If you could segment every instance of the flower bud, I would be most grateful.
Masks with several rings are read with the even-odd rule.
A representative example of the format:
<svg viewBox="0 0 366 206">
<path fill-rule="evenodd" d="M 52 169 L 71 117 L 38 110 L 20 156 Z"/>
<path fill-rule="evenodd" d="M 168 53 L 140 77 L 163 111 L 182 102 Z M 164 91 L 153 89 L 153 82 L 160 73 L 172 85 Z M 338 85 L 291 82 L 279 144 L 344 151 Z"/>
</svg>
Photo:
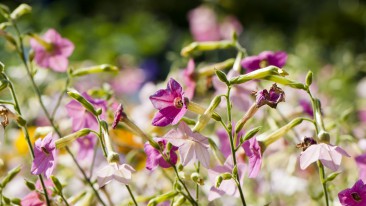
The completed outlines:
<svg viewBox="0 0 366 206">
<path fill-rule="evenodd" d="M 288 73 L 282 69 L 275 66 L 269 66 L 264 68 L 258 69 L 246 74 L 237 76 L 237 77 L 231 79 L 230 82 L 231 86 L 233 84 L 241 84 L 249 81 L 255 79 L 262 79 L 267 77 L 276 75 L 280 76 L 284 76 L 288 75 Z"/>
<path fill-rule="evenodd" d="M 230 84 L 225 73 L 219 70 L 216 70 L 215 72 L 219 80 L 227 85 L 231 85 Z"/>
<path fill-rule="evenodd" d="M 202 68 L 201 68 L 197 71 L 197 75 L 201 77 L 205 77 L 210 76 L 214 74 L 215 74 L 216 70 L 223 70 L 232 67 L 235 61 L 233 58 L 231 58 L 219 63 L 216 63 L 212 65 L 206 66 Z"/>
<path fill-rule="evenodd" d="M 57 191 L 55 192 L 59 193 L 62 193 L 63 186 L 62 185 L 58 179 L 54 176 L 52 174 L 51 179 L 52 181 L 55 187 L 54 187 Z"/>
<path fill-rule="evenodd" d="M 5 176 L 1 182 L 1 187 L 4 188 L 17 174 L 21 171 L 21 167 L 19 166 L 15 168 L 8 172 L 6 176 Z"/>
<path fill-rule="evenodd" d="M 119 71 L 117 67 L 112 65 L 106 64 L 101 64 L 103 65 L 99 65 L 85 68 L 78 69 L 71 72 L 71 75 L 75 77 L 79 76 L 83 76 L 85 75 L 98 73 L 105 72 L 117 73 Z"/>
<path fill-rule="evenodd" d="M 29 181 L 25 179 L 25 184 L 28 188 L 29 189 L 32 191 L 34 191 L 36 188 L 34 183 Z"/>
<path fill-rule="evenodd" d="M 70 144 L 75 140 L 80 137 L 82 137 L 88 135 L 91 131 L 90 129 L 86 128 L 85 128 L 78 131 L 66 136 L 59 139 L 55 141 L 56 148 L 59 149 L 64 147 Z"/>
<path fill-rule="evenodd" d="M 241 137 L 240 141 L 240 145 L 245 142 L 245 141 L 250 139 L 256 135 L 260 130 L 263 127 L 259 126 L 255 128 L 254 128 L 247 132 L 246 133 L 243 137 Z"/>
<path fill-rule="evenodd" d="M 107 156 L 107 161 L 110 163 L 119 163 L 120 160 L 119 155 L 118 153 L 109 151 L 108 158 Z"/>
<path fill-rule="evenodd" d="M 202 130 L 208 123 L 211 118 L 212 115 L 215 109 L 217 108 L 221 101 L 221 96 L 216 96 L 211 102 L 209 106 L 205 111 L 199 118 L 198 122 L 197 123 L 193 129 L 194 132 L 198 132 Z"/>
<path fill-rule="evenodd" d="M 90 102 L 85 99 L 82 95 L 75 90 L 73 89 L 69 89 L 69 91 L 67 91 L 67 94 L 74 99 L 83 105 L 84 108 L 96 116 L 98 116 L 98 113 Z"/>
<path fill-rule="evenodd" d="M 148 206 L 155 206 L 159 203 L 169 200 L 173 198 L 178 194 L 180 193 L 173 191 L 171 192 L 169 192 L 156 197 L 152 199 L 148 202 Z"/>
<path fill-rule="evenodd" d="M 196 172 L 195 172 L 191 174 L 191 177 L 192 181 L 193 181 L 199 185 L 204 185 L 204 181 L 200 174 Z"/>
<path fill-rule="evenodd" d="M 19 5 L 10 15 L 10 17 L 14 20 L 15 20 L 22 16 L 26 14 L 31 13 L 32 9 L 32 7 L 27 4 L 23 3 Z"/>
<path fill-rule="evenodd" d="M 307 73 L 306 80 L 306 84 L 308 87 L 312 84 L 313 78 L 313 73 L 314 72 L 310 71 Z"/>
</svg>

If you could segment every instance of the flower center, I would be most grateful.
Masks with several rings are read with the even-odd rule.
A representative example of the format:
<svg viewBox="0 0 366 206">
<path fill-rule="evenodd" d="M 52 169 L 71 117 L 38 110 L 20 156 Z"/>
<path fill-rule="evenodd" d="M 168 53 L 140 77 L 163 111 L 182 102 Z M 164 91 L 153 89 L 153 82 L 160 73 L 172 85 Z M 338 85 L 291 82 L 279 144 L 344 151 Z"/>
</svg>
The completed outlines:
<svg viewBox="0 0 366 206">
<path fill-rule="evenodd" d="M 180 97 L 176 97 L 174 100 L 174 105 L 177 109 L 181 109 L 183 106 L 183 101 Z"/>
<path fill-rule="evenodd" d="M 48 150 L 44 147 L 41 147 L 42 152 L 46 154 L 47 155 L 49 155 L 50 154 Z"/>
<path fill-rule="evenodd" d="M 352 198 L 357 202 L 360 202 L 361 200 L 361 198 L 358 193 L 354 192 L 352 193 L 351 194 Z"/>
<path fill-rule="evenodd" d="M 260 68 L 263 68 L 268 66 L 268 61 L 266 60 L 262 60 L 259 64 Z"/>
</svg>

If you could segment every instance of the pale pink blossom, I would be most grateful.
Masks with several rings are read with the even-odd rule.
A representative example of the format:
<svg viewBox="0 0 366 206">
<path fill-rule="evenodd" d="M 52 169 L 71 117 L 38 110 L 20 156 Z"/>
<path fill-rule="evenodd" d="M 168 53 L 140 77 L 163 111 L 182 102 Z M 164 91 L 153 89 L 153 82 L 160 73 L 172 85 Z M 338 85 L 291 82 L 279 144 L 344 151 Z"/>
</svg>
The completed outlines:
<svg viewBox="0 0 366 206">
<path fill-rule="evenodd" d="M 217 21 L 216 15 L 212 9 L 208 7 L 204 6 L 200 6 L 190 11 L 188 15 L 188 18 L 191 32 L 195 41 L 215 41 L 220 40 L 220 27 Z"/>
<path fill-rule="evenodd" d="M 262 162 L 262 155 L 261 148 L 256 138 L 251 138 L 243 143 L 243 147 L 246 155 L 249 159 L 249 172 L 248 177 L 250 178 L 256 178 L 261 168 Z"/>
<path fill-rule="evenodd" d="M 132 177 L 132 173 L 135 172 L 134 168 L 131 166 L 127 164 L 110 163 L 104 167 L 100 170 L 98 171 L 97 175 L 97 179 L 99 187 L 103 187 L 105 185 L 109 183 L 113 180 L 115 180 L 122 183 L 127 185 L 129 184 Z"/>
</svg>

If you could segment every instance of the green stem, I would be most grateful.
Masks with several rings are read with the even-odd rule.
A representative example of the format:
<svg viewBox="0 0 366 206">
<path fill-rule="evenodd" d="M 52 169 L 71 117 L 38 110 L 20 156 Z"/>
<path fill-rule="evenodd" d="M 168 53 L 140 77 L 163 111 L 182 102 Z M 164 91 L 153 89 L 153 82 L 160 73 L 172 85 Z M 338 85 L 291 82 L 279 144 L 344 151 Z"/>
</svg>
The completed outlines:
<svg viewBox="0 0 366 206">
<path fill-rule="evenodd" d="M 185 184 L 181 179 L 179 176 L 176 166 L 172 164 L 174 170 L 177 178 L 178 180 L 182 185 L 187 193 L 188 199 L 191 203 L 192 205 L 197 206 L 198 206 L 198 204 L 191 195 L 188 189 Z"/>
<path fill-rule="evenodd" d="M 0 104 L 6 104 L 13 105 L 14 107 L 14 103 L 10 101 L 4 100 L 0 100 Z"/>
<path fill-rule="evenodd" d="M 64 95 L 67 91 L 68 86 L 70 82 L 70 79 L 68 75 L 67 77 L 64 90 L 61 93 L 58 99 L 55 107 L 51 115 L 51 119 L 54 119 L 54 117 L 61 103 L 62 98 L 63 100 Z"/>
<path fill-rule="evenodd" d="M 198 204 L 199 200 L 199 184 L 196 184 L 196 201 Z M 199 175 L 200 169 L 200 162 L 198 162 L 198 164 L 196 168 L 196 171 Z"/>
<path fill-rule="evenodd" d="M 227 132 L 229 136 L 230 140 L 230 144 L 234 167 L 237 167 L 237 162 L 236 160 L 235 147 L 232 132 L 232 122 L 231 107 L 230 96 L 231 86 L 228 86 L 226 97 L 227 103 L 227 109 L 228 121 Z M 243 206 L 246 206 L 246 202 L 244 196 L 240 183 L 240 178 L 238 173 L 238 171 L 236 175 L 235 175 L 237 179 L 236 183 L 239 190 L 240 195 Z"/>
<path fill-rule="evenodd" d="M 130 185 L 126 185 L 126 187 L 135 205 L 136 206 L 138 206 L 138 203 L 137 203 L 135 198 L 129 186 Z"/>
<path fill-rule="evenodd" d="M 69 206 L 69 204 L 65 197 L 64 196 L 61 190 L 60 193 L 61 194 L 59 194 L 62 199 L 64 202 L 66 206 Z"/>
<path fill-rule="evenodd" d="M 326 182 L 325 180 L 324 182 L 325 178 L 325 173 L 323 164 L 319 161 L 317 161 L 317 163 L 319 170 L 319 174 L 320 180 L 322 185 L 325 198 L 326 206 L 329 206 L 329 197 Z"/>
</svg>

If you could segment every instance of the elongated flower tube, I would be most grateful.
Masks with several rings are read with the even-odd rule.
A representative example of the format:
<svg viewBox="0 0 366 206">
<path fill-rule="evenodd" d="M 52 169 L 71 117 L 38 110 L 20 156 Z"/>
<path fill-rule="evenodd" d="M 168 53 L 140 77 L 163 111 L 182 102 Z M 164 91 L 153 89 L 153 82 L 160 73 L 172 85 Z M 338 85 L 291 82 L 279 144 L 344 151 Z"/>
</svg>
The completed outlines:
<svg viewBox="0 0 366 206">
<path fill-rule="evenodd" d="M 267 66 L 269 67 L 262 68 L 251 72 L 244 75 L 240 75 L 230 80 L 230 84 L 241 84 L 251 80 L 258 79 L 263 79 L 265 78 L 273 75 L 284 76 L 288 75 L 288 73 L 282 69 L 275 66 Z"/>
<path fill-rule="evenodd" d="M 235 47 L 235 43 L 232 41 L 224 40 L 222 41 L 216 41 L 198 42 L 194 42 L 185 47 L 181 50 L 181 54 L 184 58 L 185 57 L 192 55 L 195 51 L 208 51 L 222 49 L 234 48 Z"/>
</svg>

